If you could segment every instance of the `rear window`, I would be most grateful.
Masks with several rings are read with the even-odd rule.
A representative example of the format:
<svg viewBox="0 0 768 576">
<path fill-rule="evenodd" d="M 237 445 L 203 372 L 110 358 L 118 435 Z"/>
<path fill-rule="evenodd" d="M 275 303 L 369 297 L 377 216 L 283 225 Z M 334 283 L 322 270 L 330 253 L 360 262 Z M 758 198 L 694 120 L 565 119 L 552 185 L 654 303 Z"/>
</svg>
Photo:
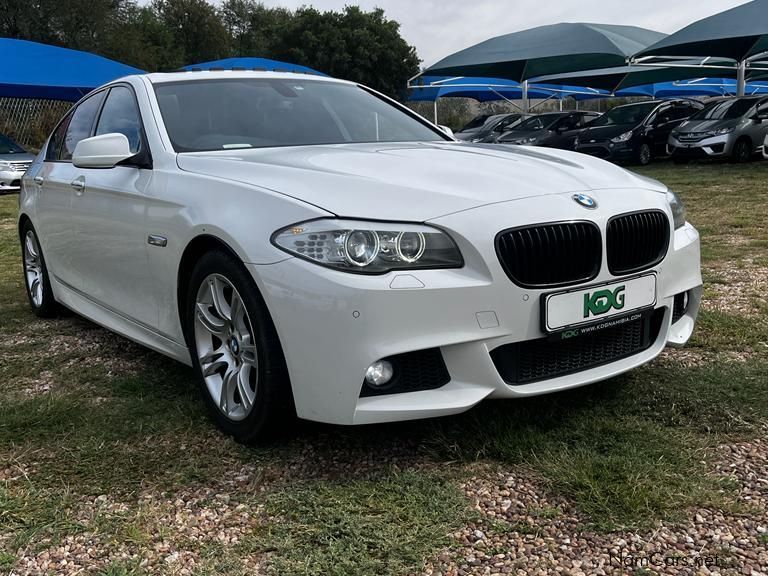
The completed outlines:
<svg viewBox="0 0 768 576">
<path fill-rule="evenodd" d="M 9 138 L 5 136 L 0 134 L 0 154 L 4 154 L 25 153 L 24 149 L 14 142 Z"/>
<path fill-rule="evenodd" d="M 459 132 L 463 132 L 481 128 L 486 122 L 490 117 L 489 115 L 479 115 L 474 118 L 462 128 Z"/>
<path fill-rule="evenodd" d="M 375 142 L 439 141 L 448 139 L 431 128 L 426 123 L 358 86 L 340 83 L 299 79 L 248 78 L 244 79 L 218 79 L 163 83 L 154 87 L 167 131 L 177 152 L 206 151 L 246 148 Z"/>
<path fill-rule="evenodd" d="M 639 125 L 658 105 L 658 103 L 645 103 L 620 106 L 612 109 L 590 123 L 590 127 L 617 125 Z"/>
</svg>

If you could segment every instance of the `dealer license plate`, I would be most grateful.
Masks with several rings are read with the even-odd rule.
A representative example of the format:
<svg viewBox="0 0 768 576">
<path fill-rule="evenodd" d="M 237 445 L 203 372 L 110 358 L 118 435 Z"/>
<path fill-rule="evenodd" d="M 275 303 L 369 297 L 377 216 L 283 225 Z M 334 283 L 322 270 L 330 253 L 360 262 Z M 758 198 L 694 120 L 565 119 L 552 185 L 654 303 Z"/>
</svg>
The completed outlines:
<svg viewBox="0 0 768 576">
<path fill-rule="evenodd" d="M 633 316 L 635 312 L 651 308 L 656 304 L 656 277 L 654 273 L 617 282 L 544 295 L 542 300 L 543 318 L 543 328 L 548 334 L 591 325 L 611 325 L 607 320 Z"/>
</svg>

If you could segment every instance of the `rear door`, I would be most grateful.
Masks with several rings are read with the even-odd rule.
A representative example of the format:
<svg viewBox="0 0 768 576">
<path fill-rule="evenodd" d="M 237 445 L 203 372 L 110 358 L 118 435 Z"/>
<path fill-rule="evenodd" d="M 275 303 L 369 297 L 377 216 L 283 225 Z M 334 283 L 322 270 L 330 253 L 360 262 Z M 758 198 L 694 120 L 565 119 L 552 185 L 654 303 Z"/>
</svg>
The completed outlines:
<svg viewBox="0 0 768 576">
<path fill-rule="evenodd" d="M 575 150 L 575 139 L 584 127 L 583 119 L 584 113 L 573 113 L 568 116 L 561 118 L 553 129 L 553 133 L 546 141 L 545 146 L 558 149 Z"/>
<path fill-rule="evenodd" d="M 768 99 L 765 99 L 758 104 L 755 111 L 753 123 L 750 127 L 750 133 L 749 135 L 755 147 L 759 149 L 768 136 Z"/>
<path fill-rule="evenodd" d="M 657 118 L 652 135 L 652 144 L 655 155 L 667 155 L 667 145 L 671 132 L 694 113 L 696 109 L 690 102 L 676 102 L 662 108 L 657 114 Z"/>
<path fill-rule="evenodd" d="M 138 154 L 137 158 L 111 168 L 101 169 L 76 168 L 76 178 L 83 182 L 83 189 L 74 194 L 71 212 L 74 226 L 75 260 L 74 265 L 83 281 L 83 292 L 90 298 L 109 310 L 149 328 L 157 328 L 157 312 L 156 287 L 153 282 L 148 260 L 145 224 L 147 207 L 145 193 L 152 177 L 151 163 L 138 104 L 132 86 L 120 83 L 110 88 L 97 121 L 94 134 L 122 133 L 127 137 L 132 151 Z"/>
<path fill-rule="evenodd" d="M 71 157 L 77 143 L 91 134 L 105 94 L 103 90 L 90 96 L 79 103 L 60 123 L 50 138 L 42 168 L 33 180 L 38 194 L 36 205 L 36 219 L 34 223 L 38 232 L 48 267 L 55 280 L 77 289 L 82 288 L 82 280 L 74 265 L 75 249 L 75 234 L 71 211 L 71 207 L 78 183 L 78 172 L 72 164 Z"/>
</svg>

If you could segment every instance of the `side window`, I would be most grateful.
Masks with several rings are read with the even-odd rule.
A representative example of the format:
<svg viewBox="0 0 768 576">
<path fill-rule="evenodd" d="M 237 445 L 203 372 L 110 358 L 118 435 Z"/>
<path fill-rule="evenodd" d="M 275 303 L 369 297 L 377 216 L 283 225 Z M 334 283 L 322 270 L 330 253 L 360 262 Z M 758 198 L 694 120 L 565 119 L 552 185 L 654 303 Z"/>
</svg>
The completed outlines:
<svg viewBox="0 0 768 576">
<path fill-rule="evenodd" d="M 671 117 L 671 106 L 664 106 L 657 111 L 652 118 L 649 123 L 654 125 L 658 124 L 662 124 L 670 121 Z"/>
<path fill-rule="evenodd" d="M 58 155 L 61 149 L 65 136 L 68 127 L 72 117 L 72 112 L 70 112 L 60 123 L 51 136 L 46 153 L 46 161 L 54 161 L 58 159 Z"/>
<path fill-rule="evenodd" d="M 576 126 L 578 121 L 578 117 L 574 115 L 565 117 L 558 121 L 557 125 L 556 125 L 555 129 L 565 130 L 566 131 L 573 130 Z"/>
<path fill-rule="evenodd" d="M 134 96 L 131 90 L 124 86 L 117 86 L 110 90 L 98 121 L 96 135 L 112 133 L 119 133 L 125 135 L 129 142 L 131 152 L 136 153 L 140 152 L 141 142 L 142 126 L 139 113 Z"/>
<path fill-rule="evenodd" d="M 90 97 L 81 103 L 73 112 L 69 121 L 62 145 L 56 158 L 61 161 L 71 161 L 72 155 L 77 144 L 82 140 L 89 137 L 97 114 L 104 97 L 104 90 Z"/>
<path fill-rule="evenodd" d="M 673 106 L 671 113 L 671 120 L 677 120 L 689 117 L 693 112 L 692 106 L 685 104 Z"/>
</svg>

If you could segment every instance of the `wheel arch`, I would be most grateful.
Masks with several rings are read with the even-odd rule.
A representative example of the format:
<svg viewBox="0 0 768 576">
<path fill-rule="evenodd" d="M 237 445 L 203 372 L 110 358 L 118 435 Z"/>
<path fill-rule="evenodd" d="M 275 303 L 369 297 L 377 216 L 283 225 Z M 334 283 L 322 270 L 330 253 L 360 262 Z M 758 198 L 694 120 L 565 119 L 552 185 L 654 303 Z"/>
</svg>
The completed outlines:
<svg viewBox="0 0 768 576">
<path fill-rule="evenodd" d="M 177 274 L 176 292 L 177 300 L 177 311 L 183 334 L 187 337 L 187 332 L 185 308 L 187 294 L 186 289 L 195 266 L 202 256 L 207 253 L 215 250 L 226 252 L 239 261 L 243 261 L 235 250 L 226 242 L 219 237 L 209 234 L 202 234 L 191 239 L 185 248 L 180 259 Z"/>
<path fill-rule="evenodd" d="M 19 240 L 22 241 L 22 230 L 28 222 L 34 229 L 31 219 L 27 214 L 22 212 L 18 218 L 17 227 L 17 231 L 19 236 Z"/>
</svg>

